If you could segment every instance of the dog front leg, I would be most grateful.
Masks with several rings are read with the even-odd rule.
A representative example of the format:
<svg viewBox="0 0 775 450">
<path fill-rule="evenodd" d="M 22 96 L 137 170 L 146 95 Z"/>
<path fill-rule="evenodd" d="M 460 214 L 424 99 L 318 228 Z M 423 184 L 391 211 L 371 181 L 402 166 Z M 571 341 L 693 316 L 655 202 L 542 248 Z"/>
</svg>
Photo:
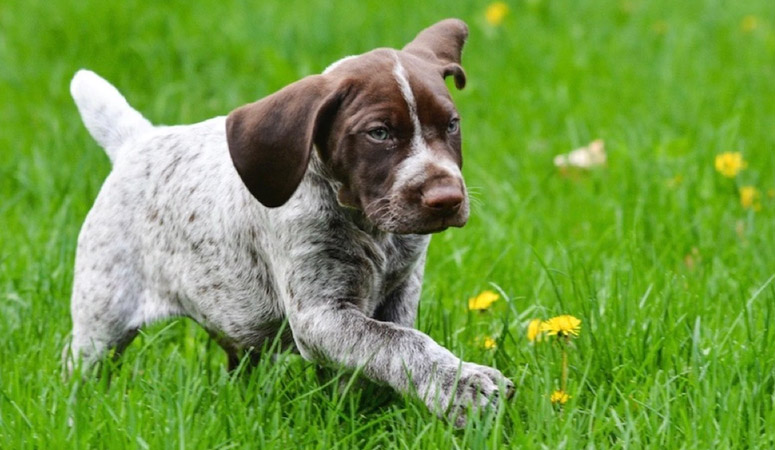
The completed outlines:
<svg viewBox="0 0 775 450">
<path fill-rule="evenodd" d="M 288 317 L 297 346 L 304 358 L 324 364 L 331 364 L 353 370 L 361 369 L 366 376 L 378 382 L 384 383 L 405 394 L 416 392 L 429 408 L 441 416 L 446 414 L 458 427 L 466 423 L 466 410 L 470 406 L 476 410 L 495 405 L 499 402 L 503 388 L 507 398 L 513 391 L 513 384 L 496 369 L 462 361 L 423 333 L 413 329 L 369 318 L 351 304 L 344 302 L 329 302 L 313 307 L 298 309 Z"/>
<path fill-rule="evenodd" d="M 384 300 L 379 306 L 372 317 L 379 321 L 392 322 L 398 325 L 411 328 L 415 328 L 415 324 L 418 308 L 418 304 L 421 291 L 423 276 L 423 267 L 419 266 L 404 280 L 394 289 L 386 295 Z"/>
</svg>

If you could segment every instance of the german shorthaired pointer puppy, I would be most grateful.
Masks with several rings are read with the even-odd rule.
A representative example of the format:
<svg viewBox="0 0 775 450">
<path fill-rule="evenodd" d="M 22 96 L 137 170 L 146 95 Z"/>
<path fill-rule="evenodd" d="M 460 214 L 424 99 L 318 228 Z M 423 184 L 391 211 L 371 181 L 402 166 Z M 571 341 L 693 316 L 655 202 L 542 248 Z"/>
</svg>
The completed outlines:
<svg viewBox="0 0 775 450">
<path fill-rule="evenodd" d="M 460 120 L 444 80 L 449 75 L 460 89 L 467 81 L 459 59 L 469 31 L 463 22 L 449 18 L 426 29 L 401 50 L 382 48 L 335 62 L 320 75 L 311 75 L 257 102 L 240 107 L 226 116 L 184 126 L 154 126 L 131 107 L 116 89 L 91 71 L 78 71 L 70 89 L 88 130 L 109 156 L 114 165 L 86 219 L 78 239 L 71 310 L 73 322 L 71 349 L 65 360 L 71 370 L 74 357 L 87 367 L 99 361 L 110 348 L 120 352 L 145 324 L 173 316 L 187 316 L 201 324 L 228 353 L 231 365 L 251 349 L 255 354 L 289 321 L 282 342 L 315 363 L 362 370 L 367 377 L 404 393 L 416 393 L 434 411 L 464 425 L 468 404 L 478 410 L 512 394 L 514 385 L 496 369 L 462 361 L 414 327 L 430 233 L 465 225 L 470 209 L 460 168 L 462 163 Z"/>
</svg>

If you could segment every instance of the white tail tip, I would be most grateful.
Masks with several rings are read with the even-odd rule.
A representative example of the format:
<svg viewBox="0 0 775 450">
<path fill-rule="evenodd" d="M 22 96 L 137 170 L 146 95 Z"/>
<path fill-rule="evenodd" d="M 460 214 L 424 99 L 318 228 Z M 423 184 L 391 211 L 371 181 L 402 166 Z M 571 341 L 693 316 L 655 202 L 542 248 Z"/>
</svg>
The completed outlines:
<svg viewBox="0 0 775 450">
<path fill-rule="evenodd" d="M 70 90 L 86 127 L 94 138 L 106 151 L 111 161 L 115 160 L 118 148 L 127 140 L 132 137 L 144 133 L 152 128 L 152 124 L 139 113 L 131 107 L 115 87 L 92 71 L 81 69 L 76 73 L 71 82 Z"/>
</svg>

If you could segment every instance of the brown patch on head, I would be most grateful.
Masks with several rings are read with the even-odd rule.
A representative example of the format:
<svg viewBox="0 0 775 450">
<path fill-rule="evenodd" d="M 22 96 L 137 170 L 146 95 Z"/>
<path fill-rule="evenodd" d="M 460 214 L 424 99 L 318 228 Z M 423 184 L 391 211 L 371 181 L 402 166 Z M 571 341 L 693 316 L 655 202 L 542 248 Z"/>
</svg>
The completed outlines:
<svg viewBox="0 0 775 450">
<path fill-rule="evenodd" d="M 426 233 L 464 224 L 467 217 L 467 198 L 460 171 L 462 163 L 460 135 L 457 126 L 458 116 L 444 80 L 445 76 L 453 76 L 459 89 L 465 85 L 465 74 L 459 64 L 462 47 L 467 36 L 467 27 L 460 20 L 448 19 L 426 29 L 402 50 L 378 49 L 337 63 L 322 75 L 308 77 L 260 101 L 234 111 L 226 121 L 230 152 L 238 172 L 253 195 L 267 206 L 278 206 L 285 202 L 297 187 L 305 171 L 313 143 L 337 183 L 339 201 L 344 205 L 362 210 L 373 224 L 382 230 L 401 233 Z"/>
<path fill-rule="evenodd" d="M 347 80 L 351 87 L 349 94 L 341 103 L 339 113 L 332 120 L 327 132 L 321 132 L 315 142 L 323 160 L 332 170 L 336 178 L 343 184 L 339 194 L 341 202 L 349 206 L 362 209 L 366 206 L 361 200 L 384 192 L 392 182 L 392 168 L 407 155 L 413 131 L 412 121 L 392 73 L 395 62 L 394 57 L 395 51 L 390 49 L 378 49 L 345 62 L 330 74 Z M 383 142 L 376 141 L 368 132 L 384 126 L 390 133 L 390 140 Z"/>
</svg>

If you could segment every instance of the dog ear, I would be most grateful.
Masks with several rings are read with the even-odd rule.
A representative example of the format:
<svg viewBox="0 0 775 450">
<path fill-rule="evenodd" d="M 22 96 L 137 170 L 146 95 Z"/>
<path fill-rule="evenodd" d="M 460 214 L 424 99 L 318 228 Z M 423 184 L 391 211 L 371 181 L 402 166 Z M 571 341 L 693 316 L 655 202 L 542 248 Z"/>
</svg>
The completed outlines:
<svg viewBox="0 0 775 450">
<path fill-rule="evenodd" d="M 256 102 L 237 108 L 228 115 L 226 122 L 226 134 L 229 151 L 234 165 L 243 182 L 254 197 L 267 207 L 278 207 L 288 201 L 299 185 L 306 171 L 318 126 L 326 116 L 332 114 L 337 98 L 331 81 L 322 75 L 312 75 L 290 85 L 275 93 Z"/>
<path fill-rule="evenodd" d="M 462 50 L 468 35 L 468 27 L 464 22 L 458 19 L 445 19 L 421 31 L 414 40 L 405 46 L 403 50 L 428 61 L 442 66 L 442 77 L 454 76 L 455 84 L 458 89 L 462 89 L 465 85 L 466 81 L 465 73 L 460 64 Z"/>
</svg>

